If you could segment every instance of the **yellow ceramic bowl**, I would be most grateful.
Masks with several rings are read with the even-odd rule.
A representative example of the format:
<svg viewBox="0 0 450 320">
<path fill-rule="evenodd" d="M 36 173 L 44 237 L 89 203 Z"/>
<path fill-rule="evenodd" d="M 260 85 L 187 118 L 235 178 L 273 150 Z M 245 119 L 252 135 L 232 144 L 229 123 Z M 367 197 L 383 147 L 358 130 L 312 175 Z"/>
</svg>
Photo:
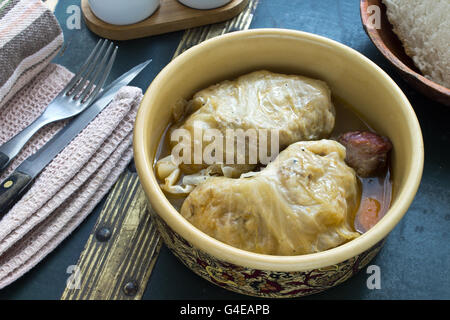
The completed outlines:
<svg viewBox="0 0 450 320">
<path fill-rule="evenodd" d="M 143 188 L 156 214 L 155 218 L 160 232 L 166 244 L 182 262 L 204 278 L 228 289 L 248 295 L 271 297 L 293 297 L 319 292 L 342 282 L 366 265 L 380 249 L 384 239 L 400 220 L 407 210 L 415 195 L 422 175 L 424 150 L 421 130 L 415 114 L 406 97 L 392 79 L 375 64 L 351 48 L 326 38 L 303 32 L 279 29 L 257 29 L 249 31 L 236 32 L 218 37 L 191 48 L 168 64 L 154 80 L 145 95 L 138 113 L 134 133 L 134 148 L 136 165 Z M 267 69 L 271 71 L 305 75 L 326 81 L 330 86 L 334 95 L 343 99 L 378 132 L 391 138 L 394 146 L 392 157 L 393 185 L 393 198 L 390 210 L 372 229 L 358 238 L 336 248 L 319 253 L 297 256 L 275 256 L 252 253 L 229 246 L 201 232 L 181 216 L 168 201 L 159 186 L 153 170 L 155 155 L 161 136 L 171 118 L 171 108 L 180 97 L 188 99 L 197 91 L 217 82 L 259 69 Z"/>
</svg>

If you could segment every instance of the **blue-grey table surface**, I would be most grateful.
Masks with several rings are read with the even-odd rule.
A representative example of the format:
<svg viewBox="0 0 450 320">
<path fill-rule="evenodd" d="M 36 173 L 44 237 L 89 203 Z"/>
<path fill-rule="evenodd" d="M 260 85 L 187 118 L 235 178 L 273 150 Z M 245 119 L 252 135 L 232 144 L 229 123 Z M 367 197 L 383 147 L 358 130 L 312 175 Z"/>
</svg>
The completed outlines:
<svg viewBox="0 0 450 320">
<path fill-rule="evenodd" d="M 319 294 L 306 297 L 301 299 L 450 299 L 450 148 L 450 108 L 432 101 L 409 87 L 373 45 L 362 28 L 359 10 L 359 0 L 260 0 L 250 28 L 286 28 L 306 31 L 331 38 L 355 49 L 375 62 L 391 76 L 407 95 L 416 113 L 422 128 L 425 147 L 425 164 L 423 178 L 416 197 L 407 213 L 389 236 L 380 254 L 370 263 L 379 266 L 381 283 L 381 289 L 368 289 L 367 281 L 370 274 L 364 269 L 343 284 Z M 67 267 L 76 263 L 103 205 L 103 200 L 82 225 L 55 250 L 33 269 L 14 283 L 0 291 L 0 299 L 60 299 L 69 275 L 65 272 Z M 175 258 L 167 248 L 163 246 L 147 287 L 143 299 L 243 299 L 247 297 L 220 288 L 195 275 Z M 151 66 L 132 83 L 145 90 L 157 74 L 171 59 L 183 33 L 183 31 L 136 40 L 119 42 L 119 55 L 110 79 L 115 78 L 137 63 L 149 58 L 153 59 Z M 89 31 L 82 21 L 80 29 L 68 29 L 67 20 L 73 12 L 67 10 L 70 5 L 80 6 L 80 0 L 65 0 L 59 2 L 55 12 L 64 32 L 66 44 L 65 48 L 54 61 L 65 66 L 72 71 L 77 71 L 99 37 Z"/>
</svg>

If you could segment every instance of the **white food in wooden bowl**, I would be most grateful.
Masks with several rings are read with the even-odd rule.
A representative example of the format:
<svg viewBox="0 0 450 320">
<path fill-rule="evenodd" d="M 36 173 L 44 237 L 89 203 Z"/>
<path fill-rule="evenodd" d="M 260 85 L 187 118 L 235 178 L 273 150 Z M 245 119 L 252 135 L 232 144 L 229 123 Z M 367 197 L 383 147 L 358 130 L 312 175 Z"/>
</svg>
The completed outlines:
<svg viewBox="0 0 450 320">
<path fill-rule="evenodd" d="M 387 15 L 389 20 L 393 26 L 393 30 L 401 41 L 404 47 L 406 54 L 412 58 L 415 64 L 423 74 L 427 78 L 445 87 L 450 88 L 450 1 L 446 0 L 418 0 L 414 1 L 406 0 L 382 0 L 387 8 Z"/>
</svg>

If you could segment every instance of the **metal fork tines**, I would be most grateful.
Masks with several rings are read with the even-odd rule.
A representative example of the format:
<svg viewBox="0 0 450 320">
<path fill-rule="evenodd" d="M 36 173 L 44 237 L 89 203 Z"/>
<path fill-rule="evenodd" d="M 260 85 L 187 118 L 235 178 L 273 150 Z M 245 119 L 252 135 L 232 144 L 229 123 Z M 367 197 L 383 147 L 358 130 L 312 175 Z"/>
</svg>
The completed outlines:
<svg viewBox="0 0 450 320">
<path fill-rule="evenodd" d="M 31 124 L 11 139 L 4 144 L 0 146 L 0 174 L 29 140 L 39 129 L 48 124 L 57 121 L 69 118 L 77 115 L 83 111 L 95 100 L 106 81 L 115 60 L 118 48 L 111 42 L 101 38 L 79 71 L 68 84 L 47 107 L 41 115 Z"/>
</svg>

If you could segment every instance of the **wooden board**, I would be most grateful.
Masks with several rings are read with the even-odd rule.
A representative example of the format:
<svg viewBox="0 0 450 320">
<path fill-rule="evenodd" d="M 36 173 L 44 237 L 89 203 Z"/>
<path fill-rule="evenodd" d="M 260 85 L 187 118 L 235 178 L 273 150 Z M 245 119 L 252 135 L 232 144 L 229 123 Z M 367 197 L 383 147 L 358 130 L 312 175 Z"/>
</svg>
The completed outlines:
<svg viewBox="0 0 450 320">
<path fill-rule="evenodd" d="M 158 10 L 151 16 L 145 20 L 135 24 L 120 26 L 107 23 L 96 17 L 91 10 L 87 0 L 82 0 L 81 5 L 84 18 L 89 29 L 93 32 L 102 37 L 114 40 L 127 40 L 139 38 L 181 30 L 229 20 L 239 14 L 247 5 L 249 0 L 233 0 L 225 6 L 219 8 L 208 10 L 203 10 L 193 9 L 183 5 L 176 0 L 161 0 L 161 4 Z"/>
</svg>

